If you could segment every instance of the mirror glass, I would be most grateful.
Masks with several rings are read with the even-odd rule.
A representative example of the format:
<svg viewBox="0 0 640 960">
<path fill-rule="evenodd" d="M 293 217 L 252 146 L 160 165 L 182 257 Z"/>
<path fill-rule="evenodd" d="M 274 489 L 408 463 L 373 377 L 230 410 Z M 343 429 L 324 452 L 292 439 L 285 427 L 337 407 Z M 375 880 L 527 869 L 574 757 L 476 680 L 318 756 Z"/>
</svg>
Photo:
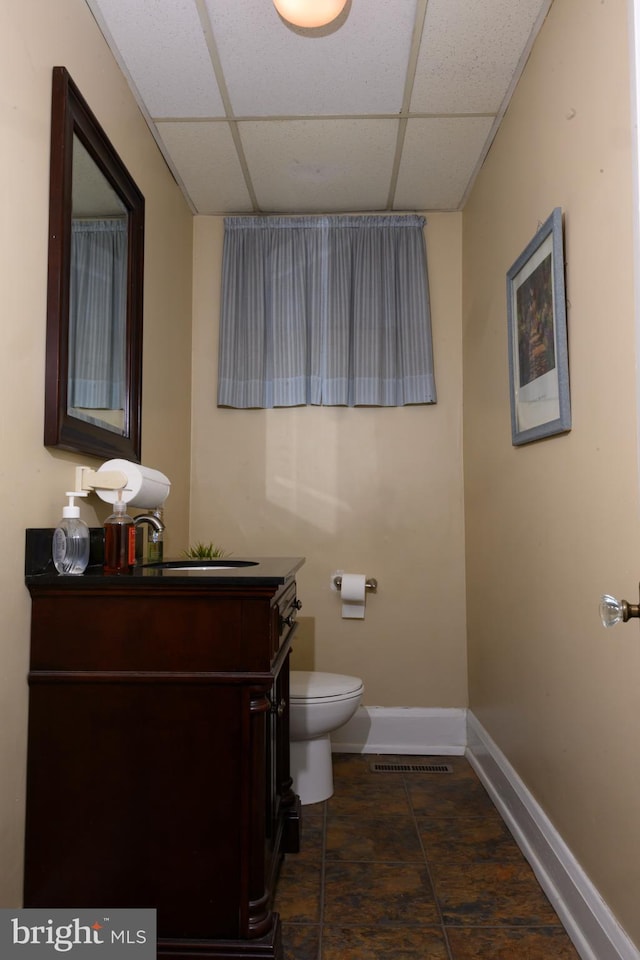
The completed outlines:
<svg viewBox="0 0 640 960">
<path fill-rule="evenodd" d="M 73 139 L 71 241 L 67 399 L 67 414 L 97 425 L 123 436 L 125 432 L 125 399 L 127 228 L 127 209 L 75 133 Z"/>
<path fill-rule="evenodd" d="M 140 460 L 140 432 L 144 199 L 65 69 L 56 67 L 53 78 L 46 390 L 45 395 L 45 445 L 101 456 Z"/>
</svg>

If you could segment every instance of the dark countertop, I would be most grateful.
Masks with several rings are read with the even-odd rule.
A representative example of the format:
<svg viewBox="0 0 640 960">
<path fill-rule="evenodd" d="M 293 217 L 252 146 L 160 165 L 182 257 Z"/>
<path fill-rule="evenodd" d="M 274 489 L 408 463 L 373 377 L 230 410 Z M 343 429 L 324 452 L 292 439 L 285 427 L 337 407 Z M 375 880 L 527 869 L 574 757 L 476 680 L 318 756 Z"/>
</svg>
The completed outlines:
<svg viewBox="0 0 640 960">
<path fill-rule="evenodd" d="M 27 586 L 54 586 L 64 589 L 95 589 L 97 585 L 116 586 L 174 587 L 180 585 L 209 587 L 216 586 L 279 586 L 292 579 L 297 571 L 305 562 L 304 557 L 241 557 L 231 556 L 220 561 L 230 564 L 229 569 L 215 568 L 207 570 L 180 570 L 148 565 L 135 566 L 132 573 L 119 576 L 105 576 L 103 571 L 100 553 L 102 528 L 91 529 L 91 542 L 90 563 L 83 575 L 61 575 L 57 573 L 51 559 L 51 540 L 54 528 L 33 528 L 26 531 L 25 582 Z M 165 561 L 188 562 L 181 558 L 165 558 Z M 252 565 L 239 566 L 244 561 Z"/>
</svg>

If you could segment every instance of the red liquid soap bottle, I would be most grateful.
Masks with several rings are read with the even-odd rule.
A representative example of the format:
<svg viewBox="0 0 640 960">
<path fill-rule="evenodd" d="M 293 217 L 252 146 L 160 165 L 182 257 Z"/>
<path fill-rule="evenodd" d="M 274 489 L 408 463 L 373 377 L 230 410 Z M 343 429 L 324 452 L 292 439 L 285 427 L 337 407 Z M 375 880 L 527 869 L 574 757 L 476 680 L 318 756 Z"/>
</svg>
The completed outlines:
<svg viewBox="0 0 640 960">
<path fill-rule="evenodd" d="M 135 561 L 135 527 L 133 519 L 126 512 L 126 504 L 121 498 L 121 491 L 118 492 L 119 499 L 114 502 L 114 512 L 105 520 L 104 527 L 105 540 L 104 545 L 104 575 L 122 575 L 131 574 Z"/>
</svg>

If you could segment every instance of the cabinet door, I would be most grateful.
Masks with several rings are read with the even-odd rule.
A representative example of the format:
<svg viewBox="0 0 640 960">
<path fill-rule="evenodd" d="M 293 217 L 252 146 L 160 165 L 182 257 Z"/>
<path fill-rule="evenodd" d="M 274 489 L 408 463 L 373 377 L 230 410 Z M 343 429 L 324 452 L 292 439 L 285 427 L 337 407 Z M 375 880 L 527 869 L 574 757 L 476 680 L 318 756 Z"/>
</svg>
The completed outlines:
<svg viewBox="0 0 640 960">
<path fill-rule="evenodd" d="M 245 844 L 241 816 L 245 795 L 243 728 L 244 693 L 240 686 L 183 680 L 152 682 L 145 678 L 112 680 L 54 676 L 31 681 L 24 906 L 35 907 L 152 906 L 157 908 L 159 937 L 238 938 L 238 903 L 245 884 L 242 861 Z"/>
</svg>

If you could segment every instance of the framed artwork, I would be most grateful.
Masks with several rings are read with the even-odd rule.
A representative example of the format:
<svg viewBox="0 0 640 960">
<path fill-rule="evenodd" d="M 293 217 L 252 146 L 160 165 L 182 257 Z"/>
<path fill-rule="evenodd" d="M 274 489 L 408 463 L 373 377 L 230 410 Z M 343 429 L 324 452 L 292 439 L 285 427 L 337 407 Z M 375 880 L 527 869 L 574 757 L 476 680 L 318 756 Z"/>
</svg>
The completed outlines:
<svg viewBox="0 0 640 960">
<path fill-rule="evenodd" d="M 571 426 L 562 219 L 562 210 L 556 207 L 507 273 L 507 304 L 512 443 L 518 445 L 569 431 Z"/>
</svg>

